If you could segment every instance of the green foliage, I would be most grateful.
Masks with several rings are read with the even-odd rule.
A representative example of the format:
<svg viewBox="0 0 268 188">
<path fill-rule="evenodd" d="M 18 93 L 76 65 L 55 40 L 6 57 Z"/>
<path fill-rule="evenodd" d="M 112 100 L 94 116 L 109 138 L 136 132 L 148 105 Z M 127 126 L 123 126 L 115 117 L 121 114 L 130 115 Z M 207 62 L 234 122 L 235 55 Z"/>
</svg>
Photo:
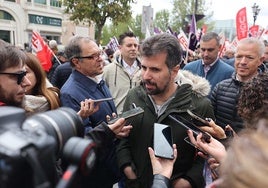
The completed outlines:
<svg viewBox="0 0 268 188">
<path fill-rule="evenodd" d="M 99 43 L 101 38 L 102 33 L 102 29 L 108 19 L 109 19 L 115 24 L 126 21 L 127 20 L 131 17 L 131 3 L 134 3 L 134 0 L 64 0 L 64 3 L 66 7 L 66 13 L 67 13 L 71 14 L 70 19 L 77 22 L 84 22 L 89 24 L 90 26 L 93 22 L 95 25 L 95 30 L 96 28 L 95 37 L 97 43 Z"/>
<path fill-rule="evenodd" d="M 204 0 L 182 0 L 184 1 L 178 0 L 173 0 L 173 5 L 172 16 L 171 20 L 173 21 L 171 25 L 174 31 L 178 31 L 180 28 L 187 32 L 187 27 L 190 23 L 191 21 L 190 19 L 192 14 L 204 15 L 205 17 L 199 21 L 197 21 L 197 28 L 201 28 L 204 24 L 208 25 L 206 22 L 212 17 L 213 13 L 214 12 L 208 12 L 211 2 Z M 211 26 L 208 27 L 211 28 Z M 196 5 L 197 2 L 197 7 Z"/>
<path fill-rule="evenodd" d="M 141 32 L 141 20 L 142 16 L 138 14 L 135 18 L 131 17 L 131 4 L 136 2 L 136 0 L 64 0 L 64 4 L 66 7 L 66 13 L 70 13 L 71 16 L 70 19 L 76 22 L 92 24 L 95 24 L 95 38 L 97 42 L 105 46 L 109 41 L 111 37 L 115 36 L 118 37 L 122 33 L 131 29 L 139 38 L 141 42 L 145 36 Z M 213 16 L 213 12 L 208 12 L 209 8 L 209 3 L 212 3 L 207 0 L 173 0 L 173 11 L 165 10 L 165 9 L 160 11 L 156 13 L 154 21 L 154 26 L 159 28 L 163 31 L 167 31 L 167 26 L 171 26 L 174 31 L 178 32 L 180 28 L 184 29 L 186 32 L 186 26 L 188 26 L 190 22 L 189 16 L 196 12 L 196 14 L 205 14 L 205 17 L 201 20 L 197 22 L 197 28 L 201 28 L 204 23 L 208 26 L 208 30 L 211 30 L 213 28 L 213 24 L 209 24 L 205 23 Z M 196 1 L 198 4 L 197 8 L 195 5 Z M 109 21 L 107 24 L 107 19 Z"/>
<path fill-rule="evenodd" d="M 156 12 L 156 15 L 154 21 L 154 27 L 156 27 L 162 30 L 162 31 L 166 31 L 168 26 L 172 25 L 170 23 L 170 14 L 168 10 L 164 9 L 165 10 L 162 10 L 158 12 Z"/>
<path fill-rule="evenodd" d="M 138 15 L 134 18 L 130 18 L 129 20 L 115 24 L 114 23 L 106 24 L 103 28 L 103 33 L 101 41 L 103 43 L 100 43 L 104 46 L 109 42 L 111 37 L 115 36 L 117 39 L 119 36 L 119 35 L 127 31 L 132 30 L 135 35 L 141 40 L 144 39 L 144 34 L 141 33 L 141 15 Z"/>
</svg>

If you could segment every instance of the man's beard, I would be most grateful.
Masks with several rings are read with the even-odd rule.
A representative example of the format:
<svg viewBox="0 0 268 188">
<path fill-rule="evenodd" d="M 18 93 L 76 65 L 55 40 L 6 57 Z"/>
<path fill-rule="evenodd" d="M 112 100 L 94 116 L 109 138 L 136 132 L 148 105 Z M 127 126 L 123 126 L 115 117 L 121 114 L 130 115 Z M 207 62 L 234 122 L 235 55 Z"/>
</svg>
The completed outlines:
<svg viewBox="0 0 268 188">
<path fill-rule="evenodd" d="M 157 95 L 161 94 L 165 92 L 167 87 L 168 87 L 169 82 L 167 82 L 163 89 L 161 89 L 156 85 L 158 84 L 148 81 L 143 81 L 144 85 L 147 83 L 151 85 L 154 85 L 155 87 L 155 89 L 153 90 L 149 90 L 145 87 L 144 87 L 146 91 L 147 94 L 150 95 Z"/>
<path fill-rule="evenodd" d="M 0 87 L 0 101 L 4 103 L 5 103 L 6 106 L 9 106 L 22 107 L 23 101 L 23 100 L 19 102 L 14 100 L 12 97 L 14 96 L 12 96 L 6 97 L 3 95 L 4 91 L 2 87 Z"/>
</svg>

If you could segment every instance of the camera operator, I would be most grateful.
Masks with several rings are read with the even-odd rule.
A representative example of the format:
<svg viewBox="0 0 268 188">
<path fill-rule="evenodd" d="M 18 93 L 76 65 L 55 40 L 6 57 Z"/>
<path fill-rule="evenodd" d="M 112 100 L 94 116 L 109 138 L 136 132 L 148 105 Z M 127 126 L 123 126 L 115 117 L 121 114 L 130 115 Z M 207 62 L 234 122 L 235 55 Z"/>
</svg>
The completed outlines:
<svg viewBox="0 0 268 188">
<path fill-rule="evenodd" d="M 0 68 L 0 105 L 3 106 L 12 106 L 21 107 L 26 91 L 26 87 L 31 85 L 31 83 L 25 76 L 26 74 L 26 70 L 24 60 L 25 56 L 24 52 L 21 51 L 15 47 L 3 41 L 1 41 L 0 44 L 0 63 L 1 61 Z"/>
</svg>

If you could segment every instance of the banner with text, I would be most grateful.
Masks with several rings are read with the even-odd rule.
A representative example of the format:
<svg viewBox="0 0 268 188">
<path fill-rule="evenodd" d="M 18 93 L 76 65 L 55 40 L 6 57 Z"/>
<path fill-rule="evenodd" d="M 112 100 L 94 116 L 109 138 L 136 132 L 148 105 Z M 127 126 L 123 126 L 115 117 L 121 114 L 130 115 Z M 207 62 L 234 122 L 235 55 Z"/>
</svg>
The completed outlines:
<svg viewBox="0 0 268 188">
<path fill-rule="evenodd" d="M 245 7 L 241 9 L 237 12 L 236 19 L 236 25 L 237 39 L 240 40 L 244 38 L 248 37 L 248 27 L 247 18 L 246 7 Z"/>
</svg>

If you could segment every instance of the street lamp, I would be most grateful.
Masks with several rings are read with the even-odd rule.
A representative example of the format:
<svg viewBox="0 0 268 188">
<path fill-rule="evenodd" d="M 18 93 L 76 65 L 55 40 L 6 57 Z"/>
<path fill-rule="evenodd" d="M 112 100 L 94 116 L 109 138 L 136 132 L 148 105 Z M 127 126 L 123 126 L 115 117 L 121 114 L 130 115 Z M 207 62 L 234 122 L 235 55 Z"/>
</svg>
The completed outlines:
<svg viewBox="0 0 268 188">
<path fill-rule="evenodd" d="M 258 15 L 260 11 L 260 9 L 258 5 L 257 6 L 255 2 L 253 6 L 252 7 L 253 15 L 254 21 L 253 19 L 253 24 L 254 26 Z"/>
</svg>

